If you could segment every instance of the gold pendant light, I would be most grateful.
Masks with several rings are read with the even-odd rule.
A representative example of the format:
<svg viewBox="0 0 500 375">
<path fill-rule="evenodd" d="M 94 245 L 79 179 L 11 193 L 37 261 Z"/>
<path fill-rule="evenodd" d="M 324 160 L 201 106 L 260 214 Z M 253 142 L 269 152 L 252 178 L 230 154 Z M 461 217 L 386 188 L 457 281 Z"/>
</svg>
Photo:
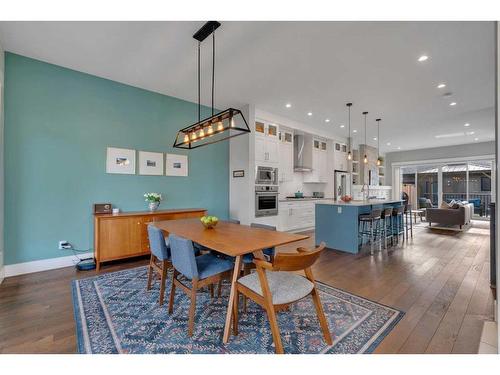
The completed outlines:
<svg viewBox="0 0 500 375">
<path fill-rule="evenodd" d="M 364 113 L 363 111 L 364 119 L 364 126 L 365 146 L 365 152 L 363 161 L 365 165 L 366 164 L 368 163 L 368 158 L 366 153 L 367 141 L 367 135 L 366 118 L 368 113 L 366 110 Z"/>
<path fill-rule="evenodd" d="M 347 160 L 352 160 L 351 141 L 351 109 L 352 103 L 347 103 L 346 105 L 348 108 L 348 149 Z"/>
</svg>

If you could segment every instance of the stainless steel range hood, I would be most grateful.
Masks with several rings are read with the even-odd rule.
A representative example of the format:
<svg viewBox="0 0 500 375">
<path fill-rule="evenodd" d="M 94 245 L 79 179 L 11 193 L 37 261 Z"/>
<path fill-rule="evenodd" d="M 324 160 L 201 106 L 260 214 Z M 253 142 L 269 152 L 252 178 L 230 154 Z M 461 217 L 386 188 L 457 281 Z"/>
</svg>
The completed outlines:
<svg viewBox="0 0 500 375">
<path fill-rule="evenodd" d="M 312 172 L 312 159 L 313 147 L 312 136 L 304 133 L 305 134 L 294 134 L 294 172 Z"/>
</svg>

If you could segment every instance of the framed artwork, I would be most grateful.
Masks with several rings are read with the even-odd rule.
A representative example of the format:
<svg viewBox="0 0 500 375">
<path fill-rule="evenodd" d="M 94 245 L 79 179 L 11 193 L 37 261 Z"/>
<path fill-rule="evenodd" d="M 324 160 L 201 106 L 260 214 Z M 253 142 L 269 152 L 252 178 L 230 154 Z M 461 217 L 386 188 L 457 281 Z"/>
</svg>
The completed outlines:
<svg viewBox="0 0 500 375">
<path fill-rule="evenodd" d="M 187 155 L 170 154 L 166 154 L 166 167 L 165 172 L 166 176 L 188 176 L 188 159 Z"/>
<path fill-rule="evenodd" d="M 233 173 L 233 178 L 240 178 L 244 177 L 244 170 L 234 170 Z"/>
<path fill-rule="evenodd" d="M 164 169 L 163 164 L 164 162 L 163 157 L 164 159 L 163 153 L 153 152 L 139 151 L 139 175 L 163 175 L 163 171 Z"/>
<path fill-rule="evenodd" d="M 119 148 L 108 147 L 107 150 L 106 169 L 106 173 L 121 174 L 135 174 L 136 154 L 136 150 Z"/>
</svg>

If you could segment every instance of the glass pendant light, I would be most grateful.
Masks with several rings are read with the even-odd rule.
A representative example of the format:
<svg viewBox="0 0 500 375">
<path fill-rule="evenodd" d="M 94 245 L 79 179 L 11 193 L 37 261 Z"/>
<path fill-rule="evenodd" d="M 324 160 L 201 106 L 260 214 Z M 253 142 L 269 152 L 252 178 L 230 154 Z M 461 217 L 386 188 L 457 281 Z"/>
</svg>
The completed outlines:
<svg viewBox="0 0 500 375">
<path fill-rule="evenodd" d="M 215 93 L 215 31 L 221 24 L 216 21 L 207 21 L 192 37 L 198 41 L 198 120 L 197 122 L 178 131 L 173 147 L 178 148 L 191 149 L 211 144 L 222 141 L 251 132 L 247 122 L 241 111 L 234 108 L 229 108 L 216 114 L 214 101 Z M 208 36 L 212 36 L 212 83 L 211 87 L 212 91 L 212 111 L 210 117 L 203 119 L 201 117 L 201 44 Z M 235 119 L 239 119 L 240 121 L 236 123 Z M 236 116 L 242 117 L 240 119 Z"/>
<path fill-rule="evenodd" d="M 351 109 L 352 103 L 347 103 L 346 105 L 348 108 L 348 149 L 347 160 L 352 160 L 351 141 L 351 126 L 350 128 L 351 122 L 351 118 L 350 113 L 351 115 Z"/>
<path fill-rule="evenodd" d="M 377 166 L 381 166 L 380 153 L 380 123 L 381 119 L 379 117 L 377 120 L 376 118 L 377 126 Z"/>
<path fill-rule="evenodd" d="M 365 149 L 366 151 L 367 143 L 367 132 L 366 121 L 366 117 L 368 113 L 366 110 L 364 113 L 363 111 L 364 119 L 364 124 L 365 142 Z M 368 162 L 368 158 L 365 150 L 364 158 L 363 160 L 364 164 L 367 164 Z"/>
</svg>

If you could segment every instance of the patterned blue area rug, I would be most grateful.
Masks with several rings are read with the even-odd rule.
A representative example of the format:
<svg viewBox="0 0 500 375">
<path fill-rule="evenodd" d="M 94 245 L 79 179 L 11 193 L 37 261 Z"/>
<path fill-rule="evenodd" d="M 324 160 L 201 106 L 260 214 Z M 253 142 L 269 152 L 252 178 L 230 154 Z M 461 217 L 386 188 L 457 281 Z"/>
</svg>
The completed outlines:
<svg viewBox="0 0 500 375">
<path fill-rule="evenodd" d="M 247 313 L 240 312 L 238 336 L 231 336 L 228 345 L 222 344 L 222 337 L 229 291 L 229 285 L 224 285 L 222 297 L 211 300 L 207 290 L 200 291 L 197 297 L 195 328 L 193 337 L 187 336 L 187 318 L 190 300 L 186 294 L 177 290 L 173 315 L 168 314 L 168 293 L 166 293 L 166 303 L 160 307 L 158 303 L 159 283 L 150 291 L 146 291 L 147 266 L 105 274 L 85 279 L 73 281 L 73 300 L 77 331 L 78 348 L 80 353 L 240 353 L 275 353 L 271 332 L 265 312 L 257 305 L 249 300 Z M 371 353 L 403 316 L 403 312 L 320 283 L 318 283 L 322 301 L 334 342 L 332 346 L 327 346 L 323 338 L 310 296 L 292 305 L 288 311 L 278 313 L 278 320 L 285 353 Z M 167 282 L 167 292 L 171 288 Z"/>
</svg>

